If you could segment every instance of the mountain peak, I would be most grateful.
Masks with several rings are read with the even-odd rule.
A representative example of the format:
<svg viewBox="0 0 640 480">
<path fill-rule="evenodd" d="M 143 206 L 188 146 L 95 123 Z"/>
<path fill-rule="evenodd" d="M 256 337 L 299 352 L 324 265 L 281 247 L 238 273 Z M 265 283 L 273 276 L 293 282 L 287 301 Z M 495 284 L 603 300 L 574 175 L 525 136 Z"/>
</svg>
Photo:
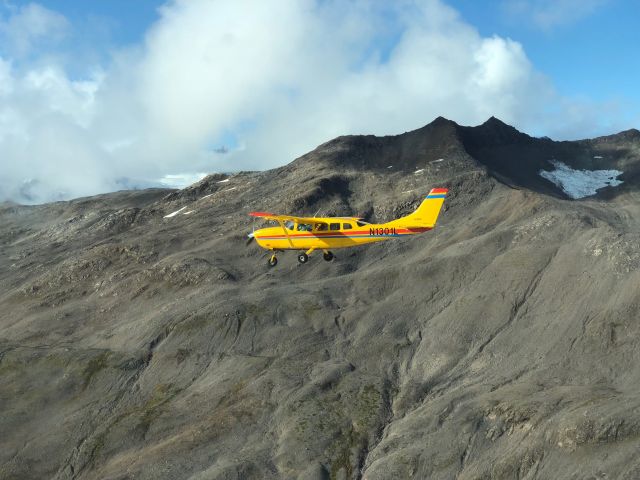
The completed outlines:
<svg viewBox="0 0 640 480">
<path fill-rule="evenodd" d="M 426 129 L 429 130 L 438 129 L 456 129 L 460 126 L 454 121 L 446 118 L 442 116 L 439 116 L 429 123 L 418 129 L 412 132 L 420 132 Z"/>
<path fill-rule="evenodd" d="M 514 127 L 506 123 L 495 116 L 492 116 L 482 124 L 475 128 L 487 130 L 494 131 L 510 132 L 511 134 L 526 135 L 518 130 Z"/>
<path fill-rule="evenodd" d="M 342 168 L 348 167 L 358 170 L 364 170 L 371 169 L 385 171 L 413 171 L 423 166 L 428 162 L 455 153 L 465 152 L 458 134 L 459 124 L 440 115 L 431 122 L 418 129 L 395 135 L 384 136 L 364 135 L 351 135 L 338 137 L 322 144 L 314 150 L 302 156 L 295 160 L 295 165 L 313 165 L 315 169 L 318 164 L 322 163 L 333 168 L 337 167 Z"/>
<path fill-rule="evenodd" d="M 625 130 L 614 134 L 598 137 L 591 140 L 594 143 L 598 143 L 621 142 L 633 142 L 640 141 L 640 130 L 633 128 L 631 129 Z"/>
<path fill-rule="evenodd" d="M 455 124 L 455 122 L 442 116 L 438 116 L 437 118 L 433 120 L 430 124 Z"/>
<path fill-rule="evenodd" d="M 494 116 L 491 116 L 490 118 L 485 121 L 482 125 L 495 125 L 510 126 L 498 118 Z"/>
<path fill-rule="evenodd" d="M 485 145 L 510 144 L 526 142 L 532 139 L 527 134 L 523 133 L 494 116 L 492 116 L 480 125 L 473 127 L 459 127 L 467 143 L 474 145 Z"/>
<path fill-rule="evenodd" d="M 640 139 L 640 131 L 637 129 L 633 128 L 618 133 L 617 135 L 623 137 L 623 138 L 633 140 Z"/>
</svg>

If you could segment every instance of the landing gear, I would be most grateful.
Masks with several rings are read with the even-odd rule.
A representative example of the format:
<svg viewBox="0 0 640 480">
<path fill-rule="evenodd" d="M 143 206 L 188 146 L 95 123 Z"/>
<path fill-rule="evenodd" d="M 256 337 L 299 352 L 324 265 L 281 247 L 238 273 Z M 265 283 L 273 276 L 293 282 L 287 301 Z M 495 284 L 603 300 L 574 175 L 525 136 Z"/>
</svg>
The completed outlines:
<svg viewBox="0 0 640 480">
<path fill-rule="evenodd" d="M 275 254 L 274 254 L 269 258 L 268 263 L 269 267 L 274 267 L 276 266 L 278 261 Z"/>
<path fill-rule="evenodd" d="M 299 263 L 302 264 L 308 263 L 307 262 L 309 257 L 308 257 L 307 253 L 303 252 L 299 254 L 298 254 L 297 258 Z"/>
<path fill-rule="evenodd" d="M 325 251 L 323 255 L 324 260 L 328 262 L 332 261 L 334 258 L 334 257 L 333 253 L 329 251 Z"/>
</svg>

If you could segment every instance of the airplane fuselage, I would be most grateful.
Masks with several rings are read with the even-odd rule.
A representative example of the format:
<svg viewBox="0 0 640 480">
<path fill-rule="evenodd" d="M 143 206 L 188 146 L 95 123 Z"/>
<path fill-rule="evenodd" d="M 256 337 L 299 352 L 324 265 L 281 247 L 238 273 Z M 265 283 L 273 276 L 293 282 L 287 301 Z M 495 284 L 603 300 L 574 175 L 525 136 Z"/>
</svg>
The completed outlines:
<svg viewBox="0 0 640 480">
<path fill-rule="evenodd" d="M 254 238 L 261 247 L 271 250 L 307 250 L 311 248 L 331 250 L 378 242 L 413 234 L 422 233 L 431 229 L 430 227 L 414 228 L 404 228 L 382 224 L 365 224 L 355 221 L 342 219 L 326 218 L 326 222 L 315 222 L 310 230 L 300 230 L 297 223 L 292 224 L 290 228 L 286 227 L 286 233 L 281 226 L 259 229 L 254 232 Z M 319 230 L 316 225 L 323 223 L 331 228 L 332 224 L 334 229 Z"/>
</svg>

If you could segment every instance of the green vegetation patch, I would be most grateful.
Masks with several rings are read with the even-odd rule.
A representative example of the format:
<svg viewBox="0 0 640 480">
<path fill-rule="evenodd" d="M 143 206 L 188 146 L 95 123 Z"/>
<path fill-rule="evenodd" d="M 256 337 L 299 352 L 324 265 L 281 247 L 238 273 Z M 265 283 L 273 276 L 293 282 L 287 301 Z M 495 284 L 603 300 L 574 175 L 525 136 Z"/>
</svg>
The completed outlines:
<svg viewBox="0 0 640 480">
<path fill-rule="evenodd" d="M 94 377 L 101 371 L 108 367 L 108 362 L 111 352 L 106 351 L 94 357 L 89 361 L 82 374 L 83 380 L 83 390 L 85 390 L 89 385 Z"/>
</svg>

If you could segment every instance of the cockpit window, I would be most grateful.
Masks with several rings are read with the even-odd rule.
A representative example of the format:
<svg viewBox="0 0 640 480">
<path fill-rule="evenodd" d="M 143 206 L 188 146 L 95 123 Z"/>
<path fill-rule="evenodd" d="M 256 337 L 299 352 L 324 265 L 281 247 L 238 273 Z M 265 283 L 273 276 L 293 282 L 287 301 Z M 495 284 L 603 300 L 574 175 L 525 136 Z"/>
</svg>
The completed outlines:
<svg viewBox="0 0 640 480">
<path fill-rule="evenodd" d="M 330 230 L 334 231 L 336 230 L 340 230 L 340 223 L 331 223 L 330 226 Z"/>
<path fill-rule="evenodd" d="M 359 227 L 363 227 L 367 225 L 369 225 L 369 223 L 367 222 L 362 221 L 358 221 L 356 222 Z"/>
<path fill-rule="evenodd" d="M 343 223 L 343 229 L 346 230 L 351 229 L 353 228 L 351 223 Z"/>
<path fill-rule="evenodd" d="M 312 230 L 312 225 L 310 224 L 298 224 L 297 229 L 299 231 L 304 231 L 311 232 Z"/>
<path fill-rule="evenodd" d="M 325 223 L 316 223 L 315 226 L 316 231 L 327 231 L 328 229 L 328 225 Z"/>
<path fill-rule="evenodd" d="M 284 222 L 286 229 L 294 231 L 294 225 L 295 227 L 294 221 L 290 220 L 288 220 Z"/>
</svg>

